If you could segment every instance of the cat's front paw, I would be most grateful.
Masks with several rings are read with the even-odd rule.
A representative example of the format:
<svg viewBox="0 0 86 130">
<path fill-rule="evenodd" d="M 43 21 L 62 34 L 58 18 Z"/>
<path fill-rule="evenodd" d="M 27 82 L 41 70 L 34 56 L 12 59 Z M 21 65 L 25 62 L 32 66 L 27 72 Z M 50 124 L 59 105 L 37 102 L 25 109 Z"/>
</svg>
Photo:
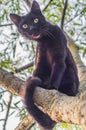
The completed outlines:
<svg viewBox="0 0 86 130">
<path fill-rule="evenodd" d="M 47 87 L 47 89 L 57 89 L 58 91 L 58 89 L 57 85 L 53 84 L 49 84 Z"/>
<path fill-rule="evenodd" d="M 53 87 L 50 83 L 47 87 L 47 89 L 52 89 Z"/>
</svg>

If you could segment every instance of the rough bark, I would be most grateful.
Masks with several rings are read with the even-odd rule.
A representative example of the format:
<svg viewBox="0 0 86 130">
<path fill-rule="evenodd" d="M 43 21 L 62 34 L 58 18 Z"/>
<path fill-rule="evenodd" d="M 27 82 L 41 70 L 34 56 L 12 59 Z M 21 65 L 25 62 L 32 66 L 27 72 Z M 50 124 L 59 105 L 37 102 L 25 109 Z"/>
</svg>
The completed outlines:
<svg viewBox="0 0 86 130">
<path fill-rule="evenodd" d="M 30 127 L 34 125 L 34 119 L 29 115 L 25 117 L 19 124 L 16 128 L 15 130 L 26 130 L 30 129 Z"/>
<path fill-rule="evenodd" d="M 78 68 L 79 75 L 80 79 L 80 86 L 79 93 L 74 97 L 70 97 L 55 90 L 45 90 L 41 88 L 37 87 L 36 92 L 35 90 L 34 98 L 37 105 L 42 107 L 41 108 L 42 110 L 50 115 L 52 119 L 56 120 L 58 122 L 65 122 L 75 124 L 81 125 L 83 128 L 83 130 L 86 130 L 86 68 L 82 62 L 79 55 L 78 48 L 74 43 L 73 40 L 68 37 L 69 47 L 72 53 Z M 21 87 L 24 83 L 24 81 L 15 76 L 11 73 L 3 69 L 0 69 L 0 84 L 7 89 L 13 93 L 15 93 L 21 96 L 22 96 L 21 90 L 22 92 L 22 87 Z M 28 123 L 26 124 L 29 124 L 29 120 Z"/>
</svg>

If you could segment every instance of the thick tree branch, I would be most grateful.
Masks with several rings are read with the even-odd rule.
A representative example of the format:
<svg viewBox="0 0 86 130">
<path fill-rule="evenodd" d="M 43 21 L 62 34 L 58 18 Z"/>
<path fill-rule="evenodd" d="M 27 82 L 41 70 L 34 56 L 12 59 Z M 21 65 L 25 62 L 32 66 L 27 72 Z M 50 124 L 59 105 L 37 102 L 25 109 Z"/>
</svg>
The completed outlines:
<svg viewBox="0 0 86 130">
<path fill-rule="evenodd" d="M 58 121 L 62 122 L 66 122 L 76 124 L 81 125 L 83 126 L 83 130 L 86 130 L 86 68 L 80 59 L 80 57 L 78 51 L 78 47 L 74 44 L 73 40 L 68 37 L 67 36 L 68 40 L 70 49 L 74 57 L 76 63 L 78 67 L 79 74 L 80 80 L 80 90 L 77 96 L 75 97 L 70 97 L 66 95 L 62 94 L 59 92 L 55 90 L 45 90 L 43 89 L 38 87 L 35 92 L 34 97 L 35 101 L 37 104 L 37 105 L 42 107 L 42 110 L 49 114 L 51 117 L 52 118 L 58 122 Z M 0 69 L 0 84 L 4 87 L 6 88 L 13 93 L 15 93 L 19 95 L 23 95 L 21 93 L 22 87 L 21 87 L 24 83 L 24 81 L 16 77 L 9 72 L 5 71 L 7 70 Z"/>
<path fill-rule="evenodd" d="M 84 64 L 81 60 L 79 53 L 79 48 L 70 37 L 66 34 L 68 42 L 68 46 L 70 50 L 71 51 L 75 61 L 78 69 L 78 73 L 80 80 L 81 81 L 85 81 L 86 79 L 86 68 Z"/>
<path fill-rule="evenodd" d="M 18 95 L 21 95 L 21 87 L 24 83 L 25 82 L 21 79 L 20 79 L 12 74 L 12 73 L 5 70 L 1 68 L 0 69 L 0 85 L 7 89 L 8 90 L 12 93 L 14 94 L 14 93 Z"/>
</svg>

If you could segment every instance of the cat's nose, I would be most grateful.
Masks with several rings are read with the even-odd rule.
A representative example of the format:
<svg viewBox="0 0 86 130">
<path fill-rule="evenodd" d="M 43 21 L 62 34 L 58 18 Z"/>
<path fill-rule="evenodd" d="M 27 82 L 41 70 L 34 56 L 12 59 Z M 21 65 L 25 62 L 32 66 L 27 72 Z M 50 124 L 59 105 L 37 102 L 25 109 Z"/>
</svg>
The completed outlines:
<svg viewBox="0 0 86 130">
<path fill-rule="evenodd" d="M 30 26 L 30 31 L 34 29 L 36 28 L 34 26 Z"/>
</svg>

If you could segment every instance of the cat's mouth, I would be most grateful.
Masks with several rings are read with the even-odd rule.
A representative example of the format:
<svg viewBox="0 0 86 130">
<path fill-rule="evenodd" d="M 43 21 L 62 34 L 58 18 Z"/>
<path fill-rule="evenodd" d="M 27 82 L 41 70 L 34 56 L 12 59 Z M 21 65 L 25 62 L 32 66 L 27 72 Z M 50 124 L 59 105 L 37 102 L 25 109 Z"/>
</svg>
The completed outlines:
<svg viewBox="0 0 86 130">
<path fill-rule="evenodd" d="M 35 40 L 40 38 L 40 34 L 36 35 L 32 34 L 33 35 L 28 35 L 28 36 L 30 39 Z"/>
<path fill-rule="evenodd" d="M 32 40 L 39 40 L 37 39 L 41 38 L 41 34 L 30 34 L 26 32 L 22 32 L 21 28 L 19 31 L 23 36 L 24 36 Z"/>
</svg>

